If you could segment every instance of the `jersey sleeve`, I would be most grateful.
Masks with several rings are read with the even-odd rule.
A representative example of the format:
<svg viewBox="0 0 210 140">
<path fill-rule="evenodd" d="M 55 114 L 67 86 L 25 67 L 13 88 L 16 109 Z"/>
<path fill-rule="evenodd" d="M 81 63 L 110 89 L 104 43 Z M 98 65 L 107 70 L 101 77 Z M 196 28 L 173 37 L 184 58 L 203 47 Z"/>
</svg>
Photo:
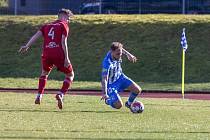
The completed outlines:
<svg viewBox="0 0 210 140">
<path fill-rule="evenodd" d="M 110 67 L 110 63 L 106 60 L 104 60 L 102 66 L 102 76 L 104 76 L 108 75 L 108 72 Z"/>
</svg>

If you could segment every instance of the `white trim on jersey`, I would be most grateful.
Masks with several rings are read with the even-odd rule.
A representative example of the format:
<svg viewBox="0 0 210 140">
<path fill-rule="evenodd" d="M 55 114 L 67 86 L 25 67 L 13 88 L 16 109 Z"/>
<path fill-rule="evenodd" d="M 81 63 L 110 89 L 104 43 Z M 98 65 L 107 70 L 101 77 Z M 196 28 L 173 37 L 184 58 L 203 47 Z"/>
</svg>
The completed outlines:
<svg viewBox="0 0 210 140">
<path fill-rule="evenodd" d="M 108 84 L 111 84 L 118 80 L 122 73 L 122 69 L 120 63 L 121 62 L 116 61 L 114 62 L 112 62 L 108 70 Z"/>
</svg>

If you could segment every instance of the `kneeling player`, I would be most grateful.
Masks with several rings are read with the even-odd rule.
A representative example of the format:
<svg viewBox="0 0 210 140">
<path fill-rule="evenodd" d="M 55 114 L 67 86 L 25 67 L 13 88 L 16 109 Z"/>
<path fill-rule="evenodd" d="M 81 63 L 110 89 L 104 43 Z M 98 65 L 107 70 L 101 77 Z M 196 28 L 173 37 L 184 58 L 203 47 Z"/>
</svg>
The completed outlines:
<svg viewBox="0 0 210 140">
<path fill-rule="evenodd" d="M 119 93 L 125 89 L 128 89 L 131 93 L 128 99 L 124 105 L 130 109 L 131 105 L 135 99 L 141 92 L 141 88 L 133 81 L 125 75 L 122 71 L 121 65 L 122 61 L 121 57 L 123 53 L 124 54 L 127 55 L 128 59 L 131 61 L 136 62 L 136 57 L 131 54 L 124 49 L 122 44 L 118 42 L 113 42 L 110 50 L 107 54 L 103 61 L 102 78 L 102 93 L 103 91 L 102 99 L 104 99 L 106 104 L 116 109 L 120 109 L 123 105 L 123 103 L 119 95 Z"/>
</svg>

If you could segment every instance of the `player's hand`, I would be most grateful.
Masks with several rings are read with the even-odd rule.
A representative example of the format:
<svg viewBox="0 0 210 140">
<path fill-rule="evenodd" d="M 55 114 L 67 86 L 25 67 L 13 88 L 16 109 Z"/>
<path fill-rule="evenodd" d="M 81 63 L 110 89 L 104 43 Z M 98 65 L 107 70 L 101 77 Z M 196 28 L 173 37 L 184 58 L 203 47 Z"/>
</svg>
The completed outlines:
<svg viewBox="0 0 210 140">
<path fill-rule="evenodd" d="M 64 67 L 68 67 L 71 63 L 69 59 L 65 59 L 64 66 Z"/>
<path fill-rule="evenodd" d="M 109 98 L 109 96 L 105 94 L 101 97 L 101 100 L 105 100 Z"/>
<path fill-rule="evenodd" d="M 128 60 L 134 63 L 138 60 L 137 59 L 134 55 L 127 55 Z"/>
<path fill-rule="evenodd" d="M 24 53 L 28 51 L 29 47 L 25 46 L 21 46 L 19 50 L 17 51 L 20 53 Z"/>
</svg>

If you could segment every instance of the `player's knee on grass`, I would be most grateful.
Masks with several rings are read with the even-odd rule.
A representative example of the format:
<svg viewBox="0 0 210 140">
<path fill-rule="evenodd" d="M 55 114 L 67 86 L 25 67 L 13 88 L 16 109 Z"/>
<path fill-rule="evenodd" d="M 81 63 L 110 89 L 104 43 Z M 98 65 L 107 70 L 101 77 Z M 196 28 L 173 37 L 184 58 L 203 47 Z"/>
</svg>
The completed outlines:
<svg viewBox="0 0 210 140">
<path fill-rule="evenodd" d="M 122 101 L 118 93 L 117 94 L 117 90 L 112 90 L 112 92 L 108 94 L 109 98 L 108 101 L 109 99 L 109 105 L 114 108 L 116 109 L 120 109 L 123 105 Z"/>
<path fill-rule="evenodd" d="M 120 109 L 123 105 L 122 101 L 118 101 L 114 103 L 112 107 L 116 109 Z"/>
</svg>

